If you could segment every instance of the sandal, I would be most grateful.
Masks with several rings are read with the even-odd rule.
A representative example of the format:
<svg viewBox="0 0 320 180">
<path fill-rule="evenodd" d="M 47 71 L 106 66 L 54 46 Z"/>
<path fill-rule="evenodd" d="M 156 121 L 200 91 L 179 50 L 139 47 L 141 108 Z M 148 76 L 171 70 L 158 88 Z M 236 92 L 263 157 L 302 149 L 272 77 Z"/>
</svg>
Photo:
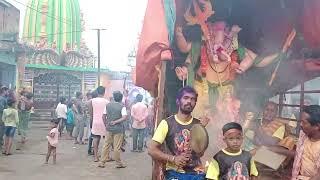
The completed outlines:
<svg viewBox="0 0 320 180">
<path fill-rule="evenodd" d="M 112 162 L 116 160 L 113 159 L 108 159 L 103 162 Z"/>
<path fill-rule="evenodd" d="M 122 168 L 126 168 L 126 166 L 122 164 L 120 164 L 115 167 L 119 169 Z"/>
<path fill-rule="evenodd" d="M 99 164 L 98 167 L 101 168 L 105 168 L 105 165 L 103 164 Z"/>
</svg>

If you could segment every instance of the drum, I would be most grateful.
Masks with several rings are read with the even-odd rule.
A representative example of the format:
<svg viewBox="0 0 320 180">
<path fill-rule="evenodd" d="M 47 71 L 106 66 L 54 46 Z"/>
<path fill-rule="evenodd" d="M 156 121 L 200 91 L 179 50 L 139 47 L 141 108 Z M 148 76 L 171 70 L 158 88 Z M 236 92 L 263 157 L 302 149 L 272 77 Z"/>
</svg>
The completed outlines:
<svg viewBox="0 0 320 180">
<path fill-rule="evenodd" d="M 191 148 L 195 153 L 199 154 L 203 154 L 206 150 L 208 147 L 209 142 L 209 138 L 208 133 L 205 127 L 200 124 L 196 124 L 194 125 L 193 125 L 190 131 L 191 135 Z"/>
</svg>

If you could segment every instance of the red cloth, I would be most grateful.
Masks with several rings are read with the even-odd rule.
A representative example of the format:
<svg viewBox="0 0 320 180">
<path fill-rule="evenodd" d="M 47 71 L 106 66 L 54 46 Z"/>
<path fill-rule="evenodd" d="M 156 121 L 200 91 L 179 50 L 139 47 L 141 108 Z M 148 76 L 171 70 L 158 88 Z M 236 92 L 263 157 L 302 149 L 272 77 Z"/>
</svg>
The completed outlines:
<svg viewBox="0 0 320 180">
<path fill-rule="evenodd" d="M 161 60 L 167 60 L 171 59 L 171 55 L 169 51 L 167 51 L 169 48 L 169 44 L 168 33 L 165 18 L 164 10 L 162 0 L 149 0 L 148 3 L 144 19 L 143 26 L 138 47 L 136 66 L 136 85 L 142 87 L 147 90 L 153 93 L 157 91 L 158 76 L 158 71 L 156 70 L 156 66 L 159 65 Z"/>
<path fill-rule="evenodd" d="M 305 1 L 304 2 L 304 7 L 302 23 L 303 23 L 303 34 L 305 39 L 309 46 L 313 48 L 318 47 L 320 46 L 320 1 L 318 0 L 307 0 Z"/>
</svg>

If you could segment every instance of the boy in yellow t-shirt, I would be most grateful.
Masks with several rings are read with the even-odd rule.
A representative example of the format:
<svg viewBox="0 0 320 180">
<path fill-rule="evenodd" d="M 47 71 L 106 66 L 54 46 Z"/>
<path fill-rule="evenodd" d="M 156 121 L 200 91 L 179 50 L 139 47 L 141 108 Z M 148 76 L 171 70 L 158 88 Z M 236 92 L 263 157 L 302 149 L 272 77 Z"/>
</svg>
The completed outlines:
<svg viewBox="0 0 320 180">
<path fill-rule="evenodd" d="M 224 125 L 223 130 L 224 141 L 228 147 L 220 151 L 214 156 L 212 161 L 211 161 L 207 170 L 206 177 L 207 179 L 216 180 L 257 180 L 258 172 L 254 162 L 250 153 L 241 149 L 241 146 L 243 142 L 243 133 L 241 125 L 234 122 Z"/>
</svg>

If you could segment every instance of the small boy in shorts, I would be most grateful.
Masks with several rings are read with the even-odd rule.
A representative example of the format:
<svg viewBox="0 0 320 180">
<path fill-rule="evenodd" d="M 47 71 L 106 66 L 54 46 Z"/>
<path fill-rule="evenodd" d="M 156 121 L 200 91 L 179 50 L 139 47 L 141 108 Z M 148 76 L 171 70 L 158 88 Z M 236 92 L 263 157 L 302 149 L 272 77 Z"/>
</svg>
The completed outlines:
<svg viewBox="0 0 320 180">
<path fill-rule="evenodd" d="M 50 131 L 46 137 L 47 137 L 48 143 L 48 150 L 47 152 L 45 164 L 47 165 L 52 152 L 53 160 L 53 164 L 56 164 L 56 151 L 58 143 L 59 135 L 60 134 L 57 127 L 58 127 L 58 125 L 59 121 L 55 120 L 52 120 L 50 126 Z"/>
<path fill-rule="evenodd" d="M 11 149 L 16 129 L 19 123 L 19 118 L 17 109 L 15 109 L 15 105 L 16 103 L 15 99 L 9 98 L 7 101 L 8 108 L 6 109 L 4 109 L 2 116 L 2 120 L 5 126 L 5 136 L 4 149 L 3 154 L 7 156 L 10 155 L 11 155 Z"/>
<path fill-rule="evenodd" d="M 227 148 L 221 150 L 216 154 L 214 155 L 213 159 L 210 163 L 206 174 L 206 178 L 212 180 L 256 180 L 258 176 L 258 172 L 255 164 L 250 153 L 241 149 L 243 141 L 243 132 L 242 128 L 240 124 L 233 122 L 225 124 L 222 130 L 223 132 L 223 139 L 227 146 Z"/>
</svg>

